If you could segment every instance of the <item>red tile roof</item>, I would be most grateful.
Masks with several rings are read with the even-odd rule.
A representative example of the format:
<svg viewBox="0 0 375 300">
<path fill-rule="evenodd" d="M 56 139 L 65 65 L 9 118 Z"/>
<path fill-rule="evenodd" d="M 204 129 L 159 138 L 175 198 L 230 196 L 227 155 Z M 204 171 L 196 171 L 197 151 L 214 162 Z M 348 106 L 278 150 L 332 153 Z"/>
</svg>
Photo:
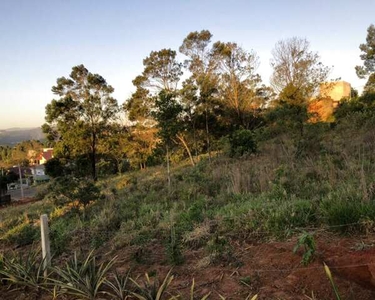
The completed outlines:
<svg viewBox="0 0 375 300">
<path fill-rule="evenodd" d="M 49 159 L 53 158 L 53 150 L 46 150 L 48 151 L 43 151 L 42 156 L 43 156 L 45 160 L 51 160 Z"/>
</svg>

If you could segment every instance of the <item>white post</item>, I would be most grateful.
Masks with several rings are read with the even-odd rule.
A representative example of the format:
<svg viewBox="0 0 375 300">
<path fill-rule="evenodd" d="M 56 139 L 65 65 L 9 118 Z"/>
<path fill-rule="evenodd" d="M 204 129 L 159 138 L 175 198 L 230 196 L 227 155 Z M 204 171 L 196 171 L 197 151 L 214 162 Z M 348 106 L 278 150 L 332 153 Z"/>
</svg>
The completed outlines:
<svg viewBox="0 0 375 300">
<path fill-rule="evenodd" d="M 44 275 L 47 276 L 47 267 L 50 266 L 51 260 L 50 245 L 49 232 L 48 221 L 48 217 L 46 214 L 42 214 L 40 218 L 41 226 L 41 234 L 42 252 L 44 267 L 45 268 Z"/>
<path fill-rule="evenodd" d="M 20 180 L 21 194 L 21 199 L 24 199 L 24 194 L 23 185 L 22 176 L 20 164 L 18 164 L 19 176 Z"/>
</svg>

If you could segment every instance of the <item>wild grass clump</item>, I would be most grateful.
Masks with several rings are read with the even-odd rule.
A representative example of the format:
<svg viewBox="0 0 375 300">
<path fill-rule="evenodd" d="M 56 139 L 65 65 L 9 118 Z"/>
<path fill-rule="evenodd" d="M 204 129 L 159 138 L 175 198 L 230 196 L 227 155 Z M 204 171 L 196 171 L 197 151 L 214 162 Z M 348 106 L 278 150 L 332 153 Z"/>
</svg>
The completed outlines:
<svg viewBox="0 0 375 300">
<path fill-rule="evenodd" d="M 28 220 L 25 220 L 24 222 L 17 225 L 8 231 L 2 236 L 1 235 L 1 240 L 2 240 L 8 243 L 13 244 L 20 246 L 24 246 L 32 244 L 35 241 L 39 239 L 39 229 L 37 225 L 32 223 Z"/>
</svg>

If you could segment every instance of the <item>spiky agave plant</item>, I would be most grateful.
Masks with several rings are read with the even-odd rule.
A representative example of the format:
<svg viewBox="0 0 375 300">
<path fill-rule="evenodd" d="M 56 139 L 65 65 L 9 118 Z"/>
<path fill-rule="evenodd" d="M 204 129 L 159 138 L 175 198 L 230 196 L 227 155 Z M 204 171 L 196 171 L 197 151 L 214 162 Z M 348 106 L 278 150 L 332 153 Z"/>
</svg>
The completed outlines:
<svg viewBox="0 0 375 300">
<path fill-rule="evenodd" d="M 55 267 L 54 269 L 55 273 L 59 276 L 59 280 L 52 280 L 53 283 L 61 288 L 67 294 L 80 299 L 87 299 L 92 300 L 97 299 L 99 294 L 104 293 L 101 289 L 104 282 L 105 282 L 108 271 L 114 263 L 116 259 L 116 256 L 107 263 L 98 264 L 92 250 L 85 259 L 81 261 L 75 252 L 72 260 L 65 264 L 65 268 L 61 268 Z"/>
<path fill-rule="evenodd" d="M 149 276 L 146 272 L 145 276 L 145 280 L 141 283 L 134 279 L 130 278 L 134 285 L 135 285 L 136 291 L 131 293 L 135 298 L 141 300 L 161 300 L 166 293 L 166 291 L 170 285 L 174 278 L 174 276 L 170 274 L 172 270 L 170 270 L 163 281 L 161 285 L 157 279 L 152 282 L 149 277 Z M 167 299 L 178 299 L 174 296 L 171 296 Z"/>
<path fill-rule="evenodd" d="M 125 274 L 118 274 L 117 271 L 116 271 L 111 281 L 107 279 L 104 284 L 109 288 L 109 292 L 106 292 L 113 298 L 111 299 L 122 300 L 128 299 L 131 294 L 130 290 L 128 289 L 129 275 L 130 271 L 129 271 Z"/>
<path fill-rule="evenodd" d="M 49 273 L 46 278 L 43 271 L 45 271 L 44 260 L 40 258 L 40 251 L 31 251 L 25 256 L 20 255 L 18 256 L 13 255 L 11 256 L 2 256 L 1 263 L 0 274 L 2 281 L 10 285 L 15 287 L 15 289 L 24 288 L 28 289 L 37 296 L 36 297 L 40 295 L 41 291 L 47 288 L 46 283 Z"/>
</svg>

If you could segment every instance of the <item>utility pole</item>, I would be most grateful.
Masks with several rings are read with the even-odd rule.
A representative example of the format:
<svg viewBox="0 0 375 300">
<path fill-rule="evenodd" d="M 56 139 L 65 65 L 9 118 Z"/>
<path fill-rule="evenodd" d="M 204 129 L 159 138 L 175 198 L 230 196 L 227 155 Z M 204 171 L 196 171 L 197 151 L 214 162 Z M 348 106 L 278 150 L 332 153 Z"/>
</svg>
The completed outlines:
<svg viewBox="0 0 375 300">
<path fill-rule="evenodd" d="M 24 192 L 23 187 L 22 176 L 20 164 L 18 164 L 19 175 L 20 181 L 21 195 L 21 199 L 24 199 Z"/>
</svg>

